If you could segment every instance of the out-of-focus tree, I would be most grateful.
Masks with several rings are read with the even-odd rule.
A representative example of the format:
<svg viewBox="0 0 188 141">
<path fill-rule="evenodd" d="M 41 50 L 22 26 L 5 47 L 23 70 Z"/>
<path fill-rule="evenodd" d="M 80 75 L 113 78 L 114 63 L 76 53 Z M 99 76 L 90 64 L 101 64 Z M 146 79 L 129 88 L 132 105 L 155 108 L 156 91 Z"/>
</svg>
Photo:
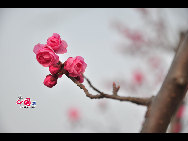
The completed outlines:
<svg viewBox="0 0 188 141">
<path fill-rule="evenodd" d="M 143 61 L 142 62 L 142 68 L 136 68 L 132 70 L 130 79 L 124 80 L 126 79 L 117 78 L 119 85 L 113 82 L 113 94 L 111 95 L 105 94 L 94 87 L 91 83 L 89 79 L 85 78 L 89 84 L 93 89 L 100 94 L 92 96 L 84 86 L 79 84 L 75 80 L 71 79 L 82 89 L 83 89 L 87 96 L 93 99 L 108 98 L 114 99 L 122 101 L 130 101 L 137 104 L 147 106 L 148 110 L 146 114 L 146 120 L 149 114 L 151 105 L 156 100 L 155 96 L 148 99 L 138 99 L 123 97 L 118 97 L 117 93 L 120 87 L 125 91 L 134 95 L 139 95 L 139 97 L 151 96 L 154 94 L 150 92 L 155 89 L 161 85 L 164 80 L 167 73 L 167 69 L 165 65 L 165 59 L 159 55 L 161 53 L 159 52 L 174 53 L 178 52 L 180 54 L 178 51 L 178 47 L 182 44 L 178 40 L 183 40 L 182 37 L 186 34 L 186 29 L 182 29 L 182 31 L 177 31 L 173 34 L 178 34 L 180 38 L 175 42 L 171 42 L 169 34 L 172 34 L 169 24 L 171 24 L 164 18 L 164 9 L 154 9 L 138 8 L 133 9 L 138 13 L 143 21 L 142 21 L 147 29 L 135 29 L 131 28 L 120 21 L 113 21 L 113 28 L 124 37 L 123 42 L 118 46 L 119 52 L 123 55 L 127 55 L 132 56 L 133 59 L 141 57 Z M 183 116 L 184 106 L 185 102 L 180 102 L 182 103 L 173 118 L 172 123 L 170 127 L 169 132 L 181 132 L 183 126 L 181 122 Z M 145 122 L 142 132 L 148 132 L 148 122 Z M 107 108 L 106 103 L 100 103 L 98 107 L 104 110 Z M 113 80 L 105 80 L 106 85 L 110 86 L 108 84 L 115 81 Z M 157 130 L 163 132 L 165 129 Z M 174 113 L 170 110 L 170 114 Z M 177 91 L 180 89 L 178 86 Z M 177 68 L 173 68 L 174 71 Z M 177 60 L 179 59 L 177 56 Z M 149 74 L 146 72 L 150 72 Z"/>
</svg>

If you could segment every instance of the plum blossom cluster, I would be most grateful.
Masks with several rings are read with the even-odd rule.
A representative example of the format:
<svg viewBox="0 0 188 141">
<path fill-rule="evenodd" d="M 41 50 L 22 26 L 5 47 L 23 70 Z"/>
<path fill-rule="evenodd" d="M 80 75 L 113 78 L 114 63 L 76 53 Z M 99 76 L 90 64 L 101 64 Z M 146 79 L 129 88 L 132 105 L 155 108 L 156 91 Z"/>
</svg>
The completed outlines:
<svg viewBox="0 0 188 141">
<path fill-rule="evenodd" d="M 67 45 L 66 41 L 62 40 L 59 34 L 55 33 L 54 32 L 52 36 L 48 38 L 46 44 L 42 44 L 38 43 L 38 44 L 34 46 L 33 52 L 36 54 L 36 58 L 39 63 L 40 64 L 44 67 L 49 67 L 49 70 L 51 74 L 47 75 L 43 82 L 45 86 L 51 88 L 57 84 L 57 79 L 62 77 L 63 74 L 67 74 L 68 76 L 73 77 L 82 84 L 84 80 L 83 75 L 83 73 L 84 73 L 87 66 L 88 65 L 84 62 L 84 58 L 83 58 L 80 56 L 76 56 L 75 58 L 71 57 L 69 57 L 63 64 L 60 60 L 59 62 L 59 56 L 56 54 L 62 54 L 67 53 L 67 49 L 68 45 Z"/>
</svg>

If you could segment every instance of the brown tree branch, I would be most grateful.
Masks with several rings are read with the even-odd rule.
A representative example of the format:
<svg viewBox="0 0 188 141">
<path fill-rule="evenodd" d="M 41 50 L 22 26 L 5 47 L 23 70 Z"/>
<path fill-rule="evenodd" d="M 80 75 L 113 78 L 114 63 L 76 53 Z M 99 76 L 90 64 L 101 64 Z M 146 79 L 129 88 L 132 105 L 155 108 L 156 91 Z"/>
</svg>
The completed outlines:
<svg viewBox="0 0 188 141">
<path fill-rule="evenodd" d="M 177 51 L 175 56 L 168 73 L 163 83 L 161 88 L 156 97 L 153 101 L 149 109 L 148 109 L 146 118 L 145 122 L 141 131 L 143 133 L 148 132 L 152 133 L 153 132 L 166 132 L 168 126 L 175 112 L 179 105 L 182 101 L 185 96 L 187 91 L 188 79 L 188 31 L 183 41 L 180 44 Z"/>
<path fill-rule="evenodd" d="M 65 75 L 72 80 L 75 84 L 82 89 L 83 89 L 83 90 L 87 97 L 91 98 L 92 99 L 99 99 L 106 98 L 122 101 L 128 101 L 134 103 L 138 105 L 148 106 L 151 102 L 151 101 L 153 98 L 154 97 L 148 98 L 144 98 L 128 97 L 118 96 L 117 93 L 120 87 L 121 86 L 116 87 L 116 85 L 114 82 L 113 87 L 113 93 L 112 95 L 108 94 L 106 94 L 103 92 L 102 92 L 96 88 L 92 85 L 89 79 L 84 76 L 84 77 L 88 83 L 91 88 L 97 92 L 99 93 L 96 95 L 90 94 L 87 88 L 82 84 L 78 82 L 75 78 L 71 77 L 67 74 Z"/>
</svg>

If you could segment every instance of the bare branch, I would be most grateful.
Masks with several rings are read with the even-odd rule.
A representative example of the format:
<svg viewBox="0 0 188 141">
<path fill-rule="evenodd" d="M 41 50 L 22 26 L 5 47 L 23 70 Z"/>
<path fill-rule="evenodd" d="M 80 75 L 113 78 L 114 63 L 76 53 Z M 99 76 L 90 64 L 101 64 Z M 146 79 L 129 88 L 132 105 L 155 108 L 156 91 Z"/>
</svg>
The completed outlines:
<svg viewBox="0 0 188 141">
<path fill-rule="evenodd" d="M 92 99 L 99 99 L 106 98 L 122 101 L 126 101 L 134 103 L 138 105 L 148 106 L 151 102 L 151 101 L 153 98 L 154 97 L 148 98 L 144 98 L 128 97 L 118 96 L 117 93 L 120 87 L 119 85 L 117 88 L 115 84 L 114 86 L 113 94 L 112 95 L 108 94 L 106 94 L 102 92 L 93 86 L 89 79 L 84 76 L 84 77 L 88 83 L 91 88 L 97 92 L 99 93 L 96 95 L 90 94 L 87 88 L 82 84 L 78 82 L 75 78 L 71 77 L 67 74 L 65 75 L 72 80 L 75 84 L 82 89 L 83 89 L 83 90 L 87 97 L 91 98 Z"/>
<path fill-rule="evenodd" d="M 101 94 L 102 94 L 104 93 L 100 91 L 92 85 L 90 81 L 87 77 L 83 75 L 86 80 L 91 88 L 97 92 Z"/>
</svg>

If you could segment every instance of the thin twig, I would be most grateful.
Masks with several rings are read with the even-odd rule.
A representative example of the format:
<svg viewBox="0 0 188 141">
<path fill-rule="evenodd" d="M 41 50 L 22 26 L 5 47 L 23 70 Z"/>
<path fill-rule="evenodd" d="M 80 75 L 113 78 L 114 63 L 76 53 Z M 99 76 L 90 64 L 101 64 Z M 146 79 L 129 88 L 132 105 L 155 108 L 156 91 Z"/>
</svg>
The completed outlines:
<svg viewBox="0 0 188 141">
<path fill-rule="evenodd" d="M 83 90 L 87 97 L 88 97 L 92 99 L 99 99 L 106 98 L 122 101 L 127 101 L 140 105 L 146 106 L 150 105 L 151 101 L 154 98 L 152 97 L 148 98 L 144 98 L 128 97 L 118 96 L 117 93 L 120 87 L 121 86 L 116 87 L 115 85 L 114 88 L 113 93 L 112 95 L 108 94 L 106 94 L 102 92 L 92 85 L 92 84 L 89 79 L 84 76 L 83 76 L 86 80 L 91 88 L 97 92 L 99 93 L 95 95 L 89 93 L 88 89 L 82 84 L 78 82 L 75 78 L 71 77 L 67 74 L 65 74 L 68 78 L 72 80 L 75 84 L 82 89 L 83 89 Z"/>
</svg>

